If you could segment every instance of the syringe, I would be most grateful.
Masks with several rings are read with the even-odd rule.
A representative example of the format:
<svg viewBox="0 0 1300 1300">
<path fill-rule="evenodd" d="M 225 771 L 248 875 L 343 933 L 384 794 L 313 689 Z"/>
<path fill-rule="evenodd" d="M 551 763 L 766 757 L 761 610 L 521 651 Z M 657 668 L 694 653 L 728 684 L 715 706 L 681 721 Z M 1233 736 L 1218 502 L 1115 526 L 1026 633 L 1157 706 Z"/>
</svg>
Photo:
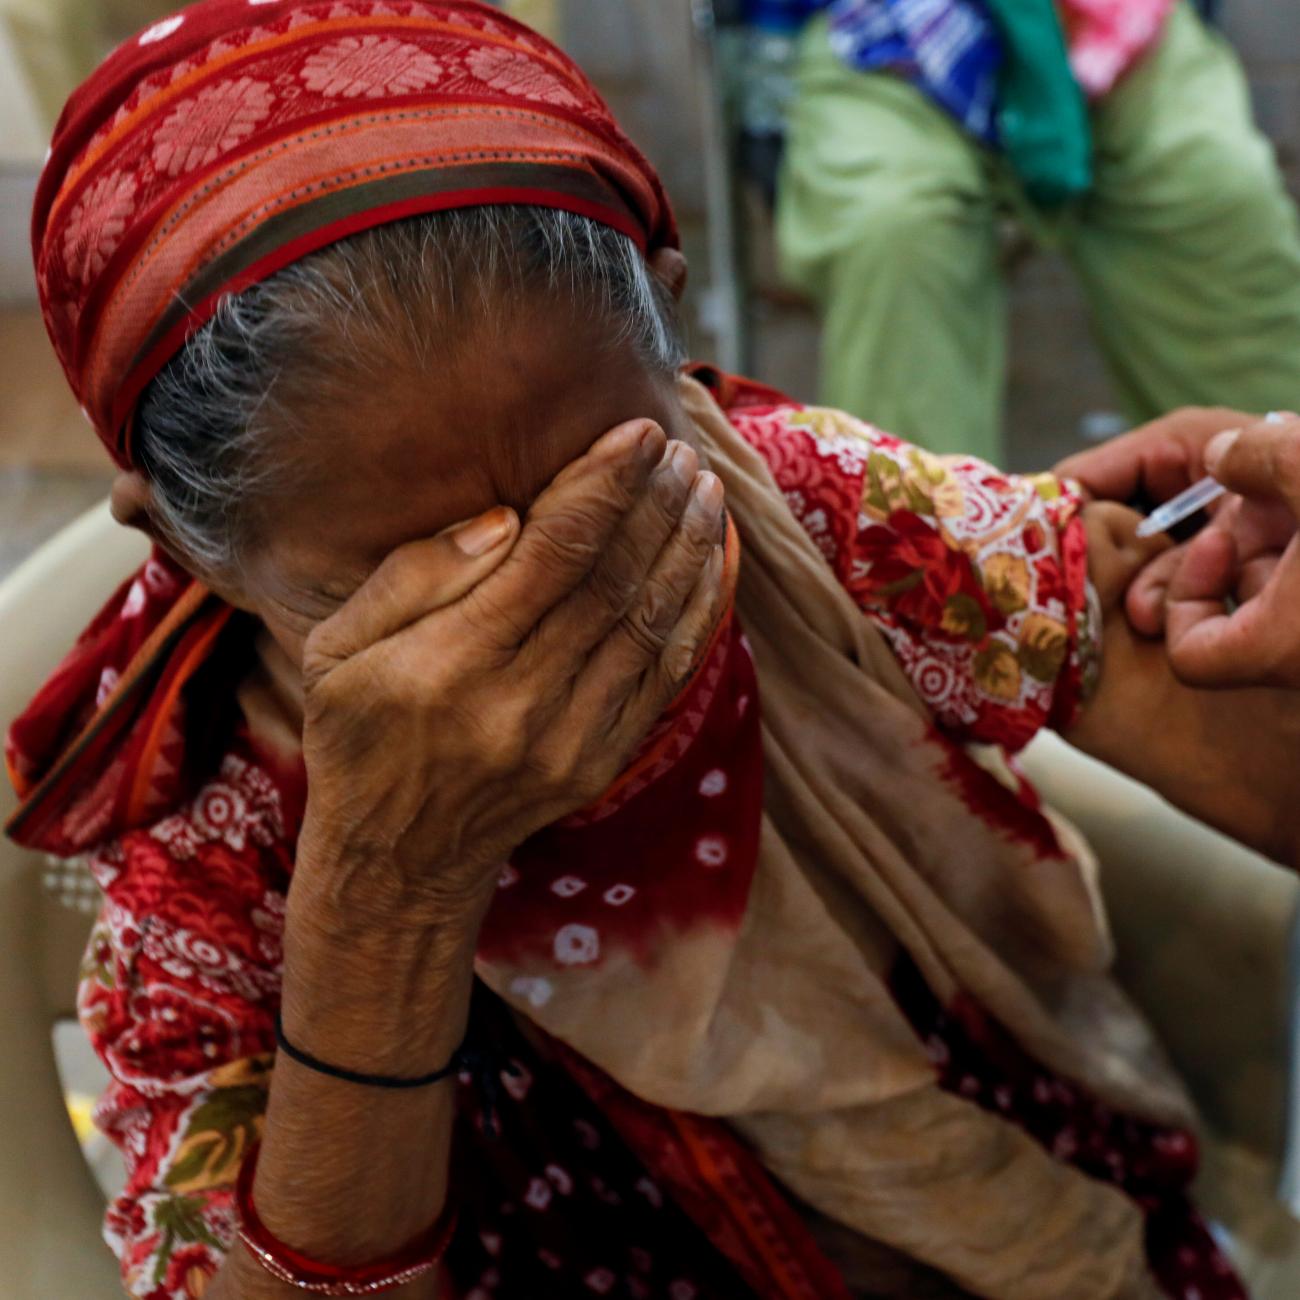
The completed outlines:
<svg viewBox="0 0 1300 1300">
<path fill-rule="evenodd" d="M 1153 511 L 1137 526 L 1136 535 L 1140 538 L 1147 538 L 1169 530 L 1221 498 L 1229 490 L 1212 477 L 1207 476 Z M 1270 412 L 1265 419 L 1266 423 L 1281 423 L 1287 418 L 1278 412 Z"/>
</svg>

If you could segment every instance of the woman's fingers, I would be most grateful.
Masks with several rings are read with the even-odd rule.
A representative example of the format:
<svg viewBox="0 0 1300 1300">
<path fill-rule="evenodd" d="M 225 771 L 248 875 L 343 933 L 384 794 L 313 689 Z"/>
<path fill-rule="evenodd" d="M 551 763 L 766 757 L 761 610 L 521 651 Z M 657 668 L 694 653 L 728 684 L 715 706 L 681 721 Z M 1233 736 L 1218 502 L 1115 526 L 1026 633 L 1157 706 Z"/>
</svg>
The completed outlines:
<svg viewBox="0 0 1300 1300">
<path fill-rule="evenodd" d="M 463 610 L 474 630 L 503 650 L 522 644 L 551 609 L 569 596 L 592 572 L 628 513 L 639 501 L 650 477 L 663 458 L 668 439 L 655 423 L 641 420 L 622 425 L 602 437 L 587 454 L 567 466 L 533 504 L 515 548 L 496 574 L 471 592 Z"/>
<path fill-rule="evenodd" d="M 499 507 L 430 538 L 412 542 L 395 550 L 339 610 L 315 629 L 306 643 L 306 661 L 326 665 L 346 658 L 393 636 L 430 614 L 458 602 L 502 564 L 519 534 L 519 520 L 511 509 Z"/>
<path fill-rule="evenodd" d="M 723 523 L 723 488 L 716 476 L 707 472 L 700 474 L 689 504 L 674 534 L 647 577 L 638 598 L 589 659 L 578 680 L 575 703 L 607 717 L 620 709 L 646 673 L 657 665 L 679 634 L 686 610 L 695 599 L 702 579 L 720 547 Z"/>
<path fill-rule="evenodd" d="M 709 471 L 700 474 L 685 512 L 672 539 L 647 578 L 637 601 L 628 609 L 600 649 L 604 668 L 614 675 L 642 672 L 664 652 L 712 554 L 720 546 L 723 526 L 723 488 L 719 479 Z"/>
<path fill-rule="evenodd" d="M 688 444 L 672 441 L 641 496 L 623 518 L 582 583 L 543 618 L 529 647 L 536 658 L 550 661 L 558 657 L 572 663 L 584 660 L 611 632 L 640 599 L 649 574 L 688 509 L 699 470 L 699 457 Z"/>
<path fill-rule="evenodd" d="M 565 468 L 536 504 L 521 535 L 518 517 L 505 506 L 394 551 L 334 616 L 322 623 L 309 638 L 308 651 L 328 663 L 395 635 L 429 615 L 478 593 L 485 579 L 501 570 L 492 595 L 476 600 L 474 623 L 501 647 L 519 642 L 531 630 L 539 611 L 566 594 L 591 568 L 609 537 L 639 495 L 667 440 L 651 421 L 634 421 L 610 431 L 583 457 Z"/>
<path fill-rule="evenodd" d="M 634 744 L 640 739 L 683 687 L 692 668 L 705 650 L 722 614 L 723 546 L 715 546 L 697 580 L 695 588 L 656 660 L 643 675 L 637 688 L 625 704 L 618 726 L 618 734 L 629 736 Z"/>
<path fill-rule="evenodd" d="M 723 546 L 715 546 L 696 580 L 695 586 L 658 654 L 635 676 L 624 682 L 621 690 L 608 702 L 606 746 L 617 756 L 620 768 L 685 686 L 691 670 L 704 653 L 723 613 L 722 583 L 725 561 Z"/>
</svg>

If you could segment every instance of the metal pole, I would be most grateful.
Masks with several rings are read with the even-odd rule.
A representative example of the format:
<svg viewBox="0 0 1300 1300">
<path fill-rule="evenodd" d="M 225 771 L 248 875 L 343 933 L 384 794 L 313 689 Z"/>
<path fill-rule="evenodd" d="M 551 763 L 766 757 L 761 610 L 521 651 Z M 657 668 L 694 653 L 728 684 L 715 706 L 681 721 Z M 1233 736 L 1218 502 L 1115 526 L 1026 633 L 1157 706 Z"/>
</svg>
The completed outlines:
<svg viewBox="0 0 1300 1300">
<path fill-rule="evenodd" d="M 716 338 L 716 363 L 727 372 L 742 373 L 747 369 L 749 355 L 745 282 L 737 215 L 737 200 L 728 117 L 717 43 L 717 25 L 713 0 L 691 0 L 691 14 L 695 37 L 695 69 L 702 130 L 710 283 L 700 299 L 700 321 Z"/>
</svg>

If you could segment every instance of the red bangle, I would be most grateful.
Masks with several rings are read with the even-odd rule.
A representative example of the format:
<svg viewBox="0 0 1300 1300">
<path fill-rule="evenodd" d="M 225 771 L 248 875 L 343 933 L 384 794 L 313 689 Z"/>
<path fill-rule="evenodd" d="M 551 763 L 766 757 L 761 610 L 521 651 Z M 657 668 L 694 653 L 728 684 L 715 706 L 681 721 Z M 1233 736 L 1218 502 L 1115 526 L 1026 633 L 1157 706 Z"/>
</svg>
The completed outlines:
<svg viewBox="0 0 1300 1300">
<path fill-rule="evenodd" d="M 266 1272 L 297 1289 L 324 1296 L 366 1296 L 388 1291 L 433 1271 L 448 1248 L 456 1223 L 456 1213 L 446 1210 L 432 1228 L 396 1254 L 376 1263 L 354 1267 L 330 1265 L 310 1258 L 277 1240 L 259 1219 L 251 1195 L 260 1146 L 252 1146 L 239 1171 L 236 1194 L 240 1239 Z"/>
</svg>

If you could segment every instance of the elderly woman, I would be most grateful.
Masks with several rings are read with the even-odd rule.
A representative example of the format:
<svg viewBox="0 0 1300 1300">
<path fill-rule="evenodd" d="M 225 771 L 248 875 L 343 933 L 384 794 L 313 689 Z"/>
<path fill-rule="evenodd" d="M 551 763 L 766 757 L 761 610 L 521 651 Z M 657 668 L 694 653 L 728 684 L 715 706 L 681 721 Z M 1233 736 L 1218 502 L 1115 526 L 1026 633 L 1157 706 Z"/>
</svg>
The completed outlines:
<svg viewBox="0 0 1300 1300">
<path fill-rule="evenodd" d="M 1098 686 L 1100 618 L 1139 561 L 1124 511 L 1093 508 L 1055 479 L 1011 479 L 973 460 L 938 461 L 854 420 L 682 363 L 671 308 L 685 271 L 660 183 L 562 53 L 476 0 L 204 0 L 120 48 L 66 108 L 38 198 L 34 233 L 46 322 L 72 384 L 119 466 L 115 514 L 157 539 L 155 556 L 111 600 L 10 735 L 9 764 L 24 801 L 10 829 L 24 844 L 88 859 L 106 900 L 86 953 L 81 1017 L 114 1077 L 97 1117 L 128 1158 L 129 1179 L 106 1224 L 134 1297 L 270 1300 L 297 1295 L 739 1297 L 1239 1297 L 1243 1292 L 1186 1198 L 1196 1159 L 1188 1104 L 1148 1034 L 1107 976 L 1108 938 L 1086 850 L 1005 760 L 1043 725 L 1056 724 L 1280 854 L 1290 849 L 1263 811 L 1286 799 L 1266 746 L 1229 754 L 1252 708 L 1290 718 L 1267 696 L 1199 702 L 1120 632 Z M 1224 740 L 1222 766 L 1178 762 L 1188 738 Z M 1157 710 L 1173 761 L 1139 744 Z"/>
</svg>

